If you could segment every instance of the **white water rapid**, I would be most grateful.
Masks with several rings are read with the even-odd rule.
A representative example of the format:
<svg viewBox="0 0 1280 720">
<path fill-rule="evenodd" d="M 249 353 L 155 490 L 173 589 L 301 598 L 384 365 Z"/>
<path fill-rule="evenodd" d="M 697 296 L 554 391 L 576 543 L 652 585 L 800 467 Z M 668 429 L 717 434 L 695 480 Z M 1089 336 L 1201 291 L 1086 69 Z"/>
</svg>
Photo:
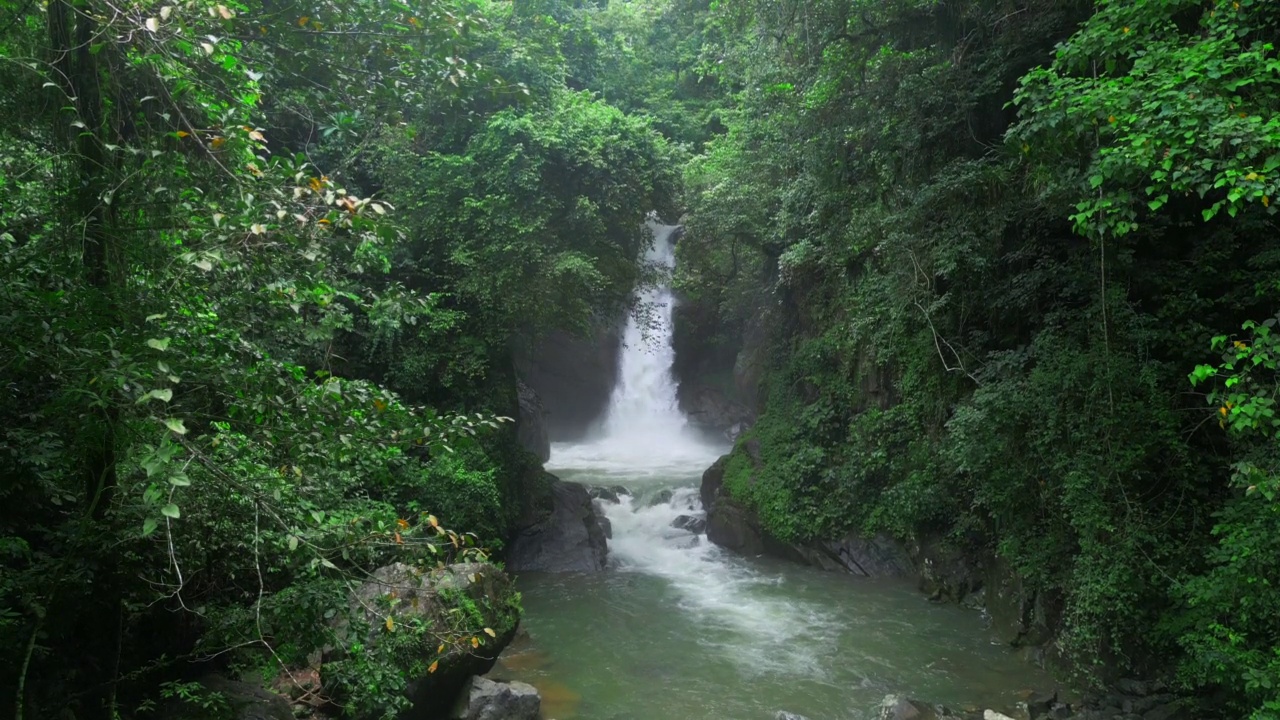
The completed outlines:
<svg viewBox="0 0 1280 720">
<path fill-rule="evenodd" d="M 671 342 L 674 298 L 669 286 L 660 286 L 641 293 L 640 302 L 651 307 L 650 326 L 643 328 L 633 313 L 627 324 L 619 365 L 619 377 L 604 419 L 594 438 L 585 443 L 553 445 L 549 469 L 563 477 L 591 484 L 620 484 L 633 493 L 604 508 L 614 530 L 609 550 L 615 571 L 642 573 L 664 579 L 678 596 L 678 608 L 714 631 L 704 642 L 719 645 L 722 655 L 738 661 L 752 672 L 770 669 L 818 673 L 814 646 L 830 619 L 819 609 L 767 591 L 780 582 L 731 557 L 702 537 L 671 525 L 679 516 L 705 517 L 698 491 L 701 472 L 729 447 L 711 445 L 695 434 L 677 404 L 676 385 L 671 373 L 674 352 Z M 673 235 L 676 227 L 650 224 L 655 240 L 645 259 L 669 269 L 674 265 Z M 810 636 L 810 642 L 796 642 L 802 634 Z"/>
<path fill-rule="evenodd" d="M 663 475 L 673 472 L 685 474 L 696 468 L 703 468 L 728 448 L 716 448 L 696 439 L 677 403 L 675 382 L 671 373 L 674 351 L 671 342 L 674 299 L 671 289 L 665 285 L 644 290 L 639 299 L 640 307 L 650 309 L 640 320 L 632 312 L 625 330 L 619 365 L 619 376 L 602 423 L 589 442 L 553 444 L 551 467 L 585 469 L 631 477 L 638 475 Z M 649 222 L 654 242 L 644 259 L 669 270 L 674 266 L 673 236 L 677 227 Z"/>
</svg>

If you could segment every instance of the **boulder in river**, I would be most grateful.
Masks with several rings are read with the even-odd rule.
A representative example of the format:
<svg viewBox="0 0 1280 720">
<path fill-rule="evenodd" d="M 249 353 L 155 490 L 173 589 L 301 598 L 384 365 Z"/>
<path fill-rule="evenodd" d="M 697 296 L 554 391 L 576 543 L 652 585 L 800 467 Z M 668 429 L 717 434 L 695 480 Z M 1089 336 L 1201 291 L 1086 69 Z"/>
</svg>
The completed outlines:
<svg viewBox="0 0 1280 720">
<path fill-rule="evenodd" d="M 626 487 L 620 486 L 587 486 L 587 490 L 590 497 L 615 504 L 620 502 L 621 496 L 630 496 L 632 493 Z"/>
<path fill-rule="evenodd" d="M 477 638 L 478 646 L 467 642 L 449 642 L 443 654 L 436 653 L 439 639 L 429 631 L 405 654 L 407 681 L 406 694 L 413 706 L 399 717 L 404 720 L 435 717 L 447 711 L 469 678 L 489 671 L 502 650 L 515 635 L 519 618 L 514 585 L 507 573 L 488 563 L 463 563 L 427 570 L 400 563 L 379 568 L 357 590 L 351 607 L 357 615 L 363 614 L 370 628 L 365 642 L 376 644 L 394 628 L 411 628 L 417 621 L 427 628 L 454 628 Z M 344 623 L 337 628 L 340 636 L 350 633 Z M 484 633 L 484 627 L 494 631 L 494 637 Z M 467 625 L 458 628 L 459 616 Z M 434 673 L 426 670 L 434 662 Z M 416 672 L 409 672 L 409 668 L 422 668 Z"/>
<path fill-rule="evenodd" d="M 515 572 L 591 572 L 604 570 L 606 564 L 607 544 L 605 532 L 592 505 L 592 499 L 584 485 L 556 480 L 551 485 L 550 506 L 541 519 L 519 531 L 510 544 L 506 564 L 508 569 Z"/>
<path fill-rule="evenodd" d="M 595 513 L 597 521 L 604 533 L 605 539 L 612 539 L 612 526 L 610 520 L 605 513 L 603 505 L 605 501 L 598 499 L 592 499 L 592 508 Z"/>
<path fill-rule="evenodd" d="M 671 522 L 671 527 L 684 530 L 696 534 L 703 534 L 706 530 L 706 521 L 704 518 L 690 515 L 679 515 Z"/>
<path fill-rule="evenodd" d="M 883 700 L 879 709 L 878 720 L 939 720 L 939 715 L 935 709 L 924 703 L 896 695 L 888 695 Z"/>
<path fill-rule="evenodd" d="M 673 490 L 669 489 L 663 489 L 649 499 L 646 503 L 646 507 L 656 507 L 660 505 L 670 504 L 673 500 L 674 494 Z"/>
<path fill-rule="evenodd" d="M 774 715 L 774 720 L 810 720 L 804 716 L 786 711 L 779 711 Z"/>
<path fill-rule="evenodd" d="M 532 686 L 519 681 L 503 682 L 496 682 L 483 677 L 474 677 L 460 700 L 460 706 L 453 714 L 454 720 L 539 720 L 541 701 L 538 691 Z"/>
</svg>

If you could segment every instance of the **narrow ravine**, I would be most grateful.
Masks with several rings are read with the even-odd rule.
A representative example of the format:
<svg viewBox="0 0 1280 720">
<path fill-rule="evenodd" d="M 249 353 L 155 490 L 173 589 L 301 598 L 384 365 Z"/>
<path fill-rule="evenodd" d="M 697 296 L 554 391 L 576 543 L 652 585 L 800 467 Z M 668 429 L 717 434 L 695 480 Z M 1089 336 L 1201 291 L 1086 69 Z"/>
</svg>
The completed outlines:
<svg viewBox="0 0 1280 720">
<path fill-rule="evenodd" d="M 631 493 L 604 507 L 612 526 L 609 571 L 596 574 L 526 574 L 520 578 L 529 640 L 512 647 L 495 673 L 531 683 L 543 693 L 545 718 L 716 720 L 766 720 L 782 709 L 820 720 L 871 718 L 886 693 L 904 693 L 959 707 L 1012 700 L 1045 679 L 991 640 L 978 614 L 955 607 L 931 605 L 908 582 L 863 580 L 770 560 L 735 557 L 708 542 L 704 536 L 672 526 L 681 516 L 703 517 L 698 485 L 702 471 L 729 448 L 696 436 L 676 406 L 670 337 L 672 296 L 667 288 L 657 288 L 641 299 L 654 305 L 654 324 L 644 336 L 635 320 L 627 328 L 618 384 L 598 436 L 585 443 L 554 445 L 548 468 L 563 479 L 590 485 L 623 486 Z M 672 262 L 671 227 L 657 227 L 651 260 Z"/>
</svg>

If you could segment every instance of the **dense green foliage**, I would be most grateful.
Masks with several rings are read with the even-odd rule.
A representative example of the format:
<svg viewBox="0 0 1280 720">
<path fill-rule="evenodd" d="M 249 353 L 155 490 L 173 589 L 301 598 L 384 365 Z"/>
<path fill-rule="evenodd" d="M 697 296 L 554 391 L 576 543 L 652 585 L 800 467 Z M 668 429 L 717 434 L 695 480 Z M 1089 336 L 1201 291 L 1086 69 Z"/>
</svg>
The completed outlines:
<svg viewBox="0 0 1280 720">
<path fill-rule="evenodd" d="M 340 618 L 365 623 L 349 594 L 376 567 L 396 561 L 428 566 L 496 551 L 537 495 L 542 475 L 510 426 L 517 407 L 511 352 L 551 328 L 575 329 L 623 307 L 643 269 L 636 264 L 645 212 L 671 210 L 678 175 L 666 140 L 649 125 L 565 84 L 565 60 L 538 35 L 504 26 L 509 3 L 112 3 L 55 1 L 7 4 L 0 17 L 0 396 L 0 647 L 0 706 L 20 717 L 144 717 L 161 697 L 191 693 L 186 681 L 211 670 L 260 671 L 268 677 L 304 666 L 325 647 L 325 692 L 350 715 L 383 716 L 401 708 L 407 670 L 488 638 L 461 599 L 455 625 L 375 628 L 381 643 L 350 643 Z"/>
<path fill-rule="evenodd" d="M 728 464 L 725 487 L 782 540 L 800 542 L 864 531 L 949 544 L 976 559 L 999 554 L 1052 609 L 1064 666 L 1086 683 L 1129 672 L 1167 676 L 1223 717 L 1280 718 L 1280 476 L 1275 195 L 1280 178 L 1280 11 L 1266 1 L 779 0 L 428 0 L 340 3 L 47 1 L 0 7 L 0 631 L 0 706 L 26 717 L 139 718 L 209 668 L 277 674 L 337 645 L 355 584 L 393 560 L 428 566 L 498 552 L 545 489 L 537 460 L 517 444 L 515 357 L 552 331 L 583 331 L 622 312 L 651 270 L 639 263 L 645 213 L 686 220 L 679 252 L 678 370 L 759 410 Z M 353 717 L 392 714 L 402 706 L 406 670 L 484 637 L 466 598 L 457 598 L 457 625 L 384 628 L 380 645 L 347 644 L 323 668 L 337 708 Z"/>
<path fill-rule="evenodd" d="M 1080 677 L 1105 680 L 1113 672 L 1172 673 L 1224 717 L 1275 717 L 1280 708 L 1276 461 L 1274 318 L 1278 271 L 1272 198 L 1280 162 L 1275 7 L 1259 2 L 939 3 L 934 2 L 726 2 L 711 12 L 736 107 L 728 131 L 687 167 L 689 233 L 680 250 L 682 288 L 722 335 L 748 338 L 738 369 L 760 356 L 766 365 L 760 420 L 740 442 L 726 472 L 726 487 L 784 541 L 837 537 L 849 531 L 886 531 L 906 539 L 945 539 L 977 558 L 994 550 L 1061 610 L 1058 644 Z"/>
</svg>

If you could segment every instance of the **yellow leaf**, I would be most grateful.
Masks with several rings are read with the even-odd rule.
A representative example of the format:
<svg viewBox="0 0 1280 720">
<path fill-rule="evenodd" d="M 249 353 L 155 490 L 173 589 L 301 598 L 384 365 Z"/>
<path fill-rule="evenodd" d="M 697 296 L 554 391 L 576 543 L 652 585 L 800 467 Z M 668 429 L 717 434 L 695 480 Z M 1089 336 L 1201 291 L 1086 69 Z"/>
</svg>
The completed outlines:
<svg viewBox="0 0 1280 720">
<path fill-rule="evenodd" d="M 249 137 L 254 140 L 265 142 L 265 136 L 260 132 L 255 130 L 250 132 L 249 133 Z"/>
<path fill-rule="evenodd" d="M 484 632 L 493 638 L 496 638 L 496 632 L 492 628 L 484 627 Z"/>
<path fill-rule="evenodd" d="M 1245 177 L 1246 180 L 1251 181 L 1257 180 L 1259 176 L 1256 172 L 1249 172 Z"/>
<path fill-rule="evenodd" d="M 1124 34 L 1128 34 L 1130 32 L 1130 28 L 1126 26 L 1126 27 L 1123 28 L 1123 32 Z"/>
<path fill-rule="evenodd" d="M 388 616 L 385 622 L 385 626 L 388 631 L 394 631 L 395 626 L 393 617 Z"/>
<path fill-rule="evenodd" d="M 382 412 L 385 411 L 388 405 L 386 401 L 379 399 L 374 399 L 373 403 L 378 412 Z"/>
<path fill-rule="evenodd" d="M 409 525 L 407 521 L 403 519 L 398 518 L 396 521 L 397 526 L 403 529 L 407 529 Z"/>
<path fill-rule="evenodd" d="M 179 130 L 180 131 L 176 131 L 175 135 L 179 138 L 184 138 L 190 135 L 186 132 L 185 131 Z"/>
<path fill-rule="evenodd" d="M 212 138 L 211 145 L 214 149 L 218 149 L 226 142 L 226 138 L 221 136 Z"/>
<path fill-rule="evenodd" d="M 428 523 L 433 527 L 438 527 L 439 525 L 438 519 L 433 515 L 428 515 Z"/>
<path fill-rule="evenodd" d="M 1110 124 L 1114 124 L 1118 121 L 1114 115 L 1110 115 L 1112 116 L 1109 116 L 1108 121 Z"/>
<path fill-rule="evenodd" d="M 322 183 L 320 179 L 314 177 L 309 179 L 309 185 L 313 191 L 318 192 L 322 189 Z"/>
<path fill-rule="evenodd" d="M 429 666 L 428 671 L 429 673 L 433 673 L 437 670 L 438 666 L 438 661 L 435 661 Z"/>
<path fill-rule="evenodd" d="M 437 654 L 443 654 L 443 653 L 445 649 L 444 643 L 440 644 L 437 650 Z"/>
<path fill-rule="evenodd" d="M 478 648 L 480 644 L 479 638 L 474 636 L 470 640 L 473 648 Z"/>
<path fill-rule="evenodd" d="M 226 7 L 227 6 L 222 5 L 218 5 L 217 9 L 222 18 L 227 20 L 231 19 L 235 14 Z"/>
<path fill-rule="evenodd" d="M 310 20 L 309 16 L 303 16 L 297 19 L 297 23 L 299 27 L 305 27 Z"/>
<path fill-rule="evenodd" d="M 1269 196 L 1263 196 L 1262 199 L 1262 203 L 1265 207 L 1269 207 Z"/>
<path fill-rule="evenodd" d="M 1228 411 L 1226 407 L 1220 407 L 1219 411 L 1222 416 L 1224 417 L 1227 415 Z"/>
</svg>

